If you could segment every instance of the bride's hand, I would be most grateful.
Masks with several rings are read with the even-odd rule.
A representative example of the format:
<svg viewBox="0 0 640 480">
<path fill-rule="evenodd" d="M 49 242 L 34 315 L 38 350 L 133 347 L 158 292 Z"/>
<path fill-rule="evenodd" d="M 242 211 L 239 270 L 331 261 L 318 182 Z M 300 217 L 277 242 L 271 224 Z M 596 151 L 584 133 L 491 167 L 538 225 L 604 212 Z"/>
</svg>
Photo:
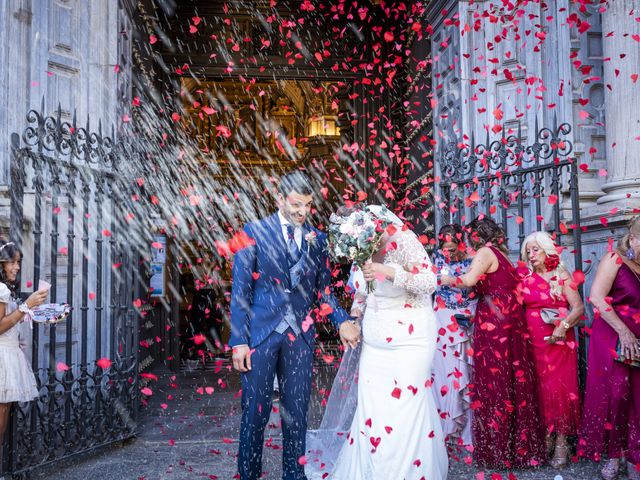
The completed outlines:
<svg viewBox="0 0 640 480">
<path fill-rule="evenodd" d="M 354 322 L 347 320 L 340 325 L 339 329 L 339 333 L 340 339 L 346 351 L 350 347 L 355 349 L 360 341 L 360 327 Z"/>
<path fill-rule="evenodd" d="M 386 279 L 392 281 L 394 280 L 395 276 L 395 270 L 393 267 L 379 263 L 374 262 L 370 262 L 362 266 L 362 271 L 364 278 L 367 282 L 375 280 L 382 280 Z"/>
</svg>

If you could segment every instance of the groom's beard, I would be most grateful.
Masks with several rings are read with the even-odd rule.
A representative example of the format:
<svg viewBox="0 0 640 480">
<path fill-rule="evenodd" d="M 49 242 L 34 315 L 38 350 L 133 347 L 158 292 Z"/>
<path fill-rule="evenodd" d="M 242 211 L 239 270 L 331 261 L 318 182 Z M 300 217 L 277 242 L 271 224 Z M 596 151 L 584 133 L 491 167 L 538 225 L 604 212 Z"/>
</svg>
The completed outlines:
<svg viewBox="0 0 640 480">
<path fill-rule="evenodd" d="M 301 226 L 305 223 L 306 219 L 306 216 L 300 216 L 297 214 L 293 214 L 285 209 L 282 209 L 281 212 L 284 217 L 291 223 L 295 226 Z"/>
</svg>

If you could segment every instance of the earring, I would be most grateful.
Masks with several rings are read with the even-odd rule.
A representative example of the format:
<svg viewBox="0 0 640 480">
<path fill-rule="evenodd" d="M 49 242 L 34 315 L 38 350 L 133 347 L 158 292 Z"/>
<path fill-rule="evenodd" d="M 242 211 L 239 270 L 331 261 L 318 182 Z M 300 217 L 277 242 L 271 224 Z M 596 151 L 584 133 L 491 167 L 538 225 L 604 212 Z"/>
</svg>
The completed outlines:
<svg viewBox="0 0 640 480">
<path fill-rule="evenodd" d="M 633 249 L 631 248 L 629 248 L 626 253 L 626 255 L 627 259 L 631 260 L 635 259 L 636 255 Z"/>
</svg>

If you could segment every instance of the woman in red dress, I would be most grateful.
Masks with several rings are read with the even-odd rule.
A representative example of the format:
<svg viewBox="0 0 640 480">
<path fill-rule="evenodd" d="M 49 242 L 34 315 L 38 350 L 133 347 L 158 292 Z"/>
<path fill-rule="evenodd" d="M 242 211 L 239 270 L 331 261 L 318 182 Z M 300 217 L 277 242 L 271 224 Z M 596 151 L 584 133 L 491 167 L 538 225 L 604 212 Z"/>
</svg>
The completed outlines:
<svg viewBox="0 0 640 480">
<path fill-rule="evenodd" d="M 467 287 L 474 287 L 479 299 L 473 323 L 474 370 L 470 390 L 474 413 L 472 425 L 474 450 L 474 458 L 478 466 L 501 469 L 519 468 L 538 465 L 545 461 L 545 451 L 543 425 L 539 422 L 535 368 L 523 308 L 518 299 L 519 283 L 515 269 L 508 258 L 504 232 L 491 218 L 479 217 L 468 225 L 470 244 L 477 252 L 467 274 L 458 277 L 442 276 L 440 281 L 446 285 L 460 284 Z"/>
<path fill-rule="evenodd" d="M 580 421 L 580 400 L 578 383 L 577 346 L 574 328 L 583 316 L 584 304 L 572 281 L 571 275 L 560 261 L 559 252 L 551 237 L 545 232 L 535 232 L 527 237 L 522 245 L 521 257 L 529 267 L 528 273 L 522 280 L 522 298 L 533 351 L 538 382 L 538 396 L 542 418 L 546 427 L 546 445 L 548 455 L 554 450 L 551 465 L 556 468 L 564 467 L 568 461 L 569 447 L 566 436 L 577 434 Z"/>
</svg>

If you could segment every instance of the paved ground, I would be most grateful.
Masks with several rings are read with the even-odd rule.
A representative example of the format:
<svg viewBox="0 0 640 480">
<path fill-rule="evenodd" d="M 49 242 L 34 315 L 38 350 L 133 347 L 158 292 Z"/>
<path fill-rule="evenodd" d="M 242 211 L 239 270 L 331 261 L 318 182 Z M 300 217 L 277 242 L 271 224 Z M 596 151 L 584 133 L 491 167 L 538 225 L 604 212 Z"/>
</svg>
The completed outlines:
<svg viewBox="0 0 640 480">
<path fill-rule="evenodd" d="M 233 479 L 236 473 L 235 466 L 239 420 L 238 378 L 224 366 L 218 372 L 212 371 L 185 372 L 177 375 L 159 371 L 160 379 L 156 384 L 150 385 L 154 392 L 148 406 L 141 411 L 139 436 L 123 445 L 107 448 L 61 464 L 32 472 L 29 479 L 66 480 L 146 480 Z M 450 480 L 594 480 L 599 478 L 597 466 L 589 462 L 580 462 L 560 471 L 544 468 L 534 470 L 499 473 L 478 471 L 464 462 L 466 455 L 451 457 Z M 280 479 L 281 434 L 277 427 L 278 419 L 274 417 L 267 428 L 264 461 L 265 479 Z M 318 426 L 321 409 L 318 404 L 320 399 L 317 395 L 312 401 L 310 427 Z M 330 383 L 330 371 L 322 370 L 316 376 L 316 390 Z"/>
</svg>

